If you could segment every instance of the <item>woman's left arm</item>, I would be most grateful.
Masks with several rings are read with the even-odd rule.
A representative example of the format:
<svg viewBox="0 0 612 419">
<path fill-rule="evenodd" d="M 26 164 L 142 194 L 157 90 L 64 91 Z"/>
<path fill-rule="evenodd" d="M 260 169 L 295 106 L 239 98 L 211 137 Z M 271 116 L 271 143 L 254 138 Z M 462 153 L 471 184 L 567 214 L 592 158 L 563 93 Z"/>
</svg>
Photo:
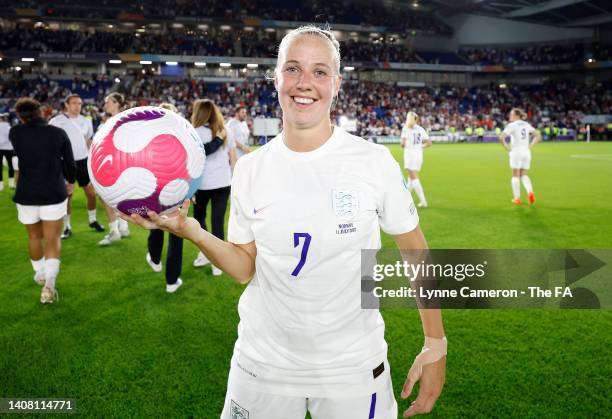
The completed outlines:
<svg viewBox="0 0 612 419">
<path fill-rule="evenodd" d="M 416 399 L 404 413 L 403 417 L 409 417 L 419 414 L 429 413 L 440 395 L 445 381 L 446 359 L 446 341 L 440 309 L 419 309 L 425 339 L 425 343 L 421 352 L 416 358 L 405 381 L 401 394 L 402 399 L 408 398 L 416 382 L 420 381 L 419 393 Z M 424 250 L 429 248 L 421 230 L 418 225 L 414 230 L 393 237 L 399 249 L 414 250 Z"/>
</svg>

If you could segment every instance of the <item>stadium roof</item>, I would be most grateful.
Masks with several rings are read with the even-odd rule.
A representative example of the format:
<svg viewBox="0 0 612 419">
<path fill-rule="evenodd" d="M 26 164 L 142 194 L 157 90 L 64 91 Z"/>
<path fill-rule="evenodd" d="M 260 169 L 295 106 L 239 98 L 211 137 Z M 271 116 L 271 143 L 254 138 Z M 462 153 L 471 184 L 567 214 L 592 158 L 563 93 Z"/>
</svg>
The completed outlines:
<svg viewBox="0 0 612 419">
<path fill-rule="evenodd" d="M 605 26 L 612 27 L 612 1 L 608 0 L 480 0 L 408 0 L 412 7 L 422 7 L 446 16 L 462 13 L 479 14 L 495 17 L 563 27 L 591 27 Z"/>
</svg>

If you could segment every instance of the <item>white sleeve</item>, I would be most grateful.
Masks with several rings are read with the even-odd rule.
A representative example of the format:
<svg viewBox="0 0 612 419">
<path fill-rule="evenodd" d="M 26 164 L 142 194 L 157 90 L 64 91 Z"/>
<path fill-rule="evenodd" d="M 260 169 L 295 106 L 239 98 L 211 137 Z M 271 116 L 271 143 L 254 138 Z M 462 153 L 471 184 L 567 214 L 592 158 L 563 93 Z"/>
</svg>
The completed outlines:
<svg viewBox="0 0 612 419">
<path fill-rule="evenodd" d="M 200 127 L 196 129 L 196 130 L 202 142 L 202 144 L 206 144 L 212 141 L 212 133 L 210 130 L 203 127 Z"/>
<path fill-rule="evenodd" d="M 249 201 L 248 192 L 249 188 L 247 182 L 250 177 L 248 173 L 244 173 L 243 163 L 243 159 L 239 159 L 234 169 L 231 186 L 231 205 L 228 226 L 228 241 L 237 244 L 246 244 L 254 241 L 254 235 L 252 229 L 252 219 L 249 218 L 249 210 L 252 206 Z"/>
<path fill-rule="evenodd" d="M 429 136 L 427 132 L 424 128 L 421 127 L 421 130 L 423 135 L 423 139 L 425 140 L 429 140 Z"/>
<path fill-rule="evenodd" d="M 382 192 L 382 196 L 377 208 L 380 225 L 383 231 L 391 235 L 396 235 L 405 233 L 411 231 L 416 228 L 419 222 L 419 218 L 416 209 L 399 165 L 386 147 L 379 166 L 381 168 L 380 187 Z"/>
<path fill-rule="evenodd" d="M 512 126 L 513 125 L 509 124 L 504 128 L 503 133 L 507 136 L 513 135 L 512 134 Z"/>
</svg>

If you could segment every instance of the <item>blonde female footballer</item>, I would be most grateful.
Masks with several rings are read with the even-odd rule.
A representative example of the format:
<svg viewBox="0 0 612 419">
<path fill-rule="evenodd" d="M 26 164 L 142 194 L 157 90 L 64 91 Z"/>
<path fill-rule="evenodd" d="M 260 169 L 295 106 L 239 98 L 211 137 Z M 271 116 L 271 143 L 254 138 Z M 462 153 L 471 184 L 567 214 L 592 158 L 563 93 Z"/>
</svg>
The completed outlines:
<svg viewBox="0 0 612 419">
<path fill-rule="evenodd" d="M 268 144 L 242 157 L 236 164 L 231 187 L 231 208 L 227 243 L 202 229 L 196 220 L 187 216 L 188 201 L 173 215 L 164 218 L 150 212 L 150 221 L 133 215 L 132 220 L 147 228 L 162 228 L 193 241 L 212 263 L 246 286 L 238 306 L 240 321 L 229 376 L 222 418 L 248 417 L 252 419 L 303 419 L 308 411 L 314 419 L 345 418 L 396 418 L 398 409 L 393 392 L 382 318 L 378 310 L 362 310 L 360 280 L 361 250 L 381 248 L 381 230 L 392 235 L 400 249 L 423 249 L 427 247 L 409 191 L 404 187 L 401 170 L 387 149 L 352 135 L 330 124 L 330 109 L 341 85 L 339 45 L 331 31 L 312 26 L 304 26 L 289 32 L 280 43 L 278 59 L 273 78 L 283 115 L 283 131 Z M 422 310 L 420 314 L 425 336 L 424 348 L 413 364 L 400 395 L 406 399 L 416 381 L 420 380 L 419 394 L 403 416 L 429 412 L 440 394 L 445 380 L 446 342 L 440 310 Z"/>
<path fill-rule="evenodd" d="M 429 137 L 425 129 L 418 125 L 419 117 L 416 113 L 411 111 L 407 113 L 406 122 L 401 133 L 401 145 L 404 149 L 404 167 L 408 174 L 408 188 L 410 191 L 414 190 L 419 198 L 419 207 L 427 207 L 427 201 L 425 197 L 424 191 L 419 178 L 419 173 L 423 163 L 423 149 L 431 146 L 432 142 Z"/>
</svg>

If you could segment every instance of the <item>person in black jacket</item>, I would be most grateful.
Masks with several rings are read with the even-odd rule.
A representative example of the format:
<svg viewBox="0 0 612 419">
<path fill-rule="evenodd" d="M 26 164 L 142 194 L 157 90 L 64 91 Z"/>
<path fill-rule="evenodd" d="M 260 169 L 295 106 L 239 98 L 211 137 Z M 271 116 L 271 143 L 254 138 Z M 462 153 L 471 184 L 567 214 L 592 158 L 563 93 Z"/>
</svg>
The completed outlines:
<svg viewBox="0 0 612 419">
<path fill-rule="evenodd" d="M 63 224 L 63 218 L 67 211 L 67 196 L 74 188 L 76 167 L 69 139 L 64 130 L 47 124 L 41 115 L 40 103 L 30 98 L 23 98 L 16 103 L 15 110 L 21 123 L 10 130 L 9 137 L 18 158 L 19 175 L 13 200 L 17 207 L 19 221 L 25 225 L 28 235 L 28 247 L 32 265 L 35 272 L 34 280 L 43 287 L 40 299 L 42 304 L 57 302 L 58 295 L 55 285 L 60 266 L 61 236 Z"/>
<path fill-rule="evenodd" d="M 182 283 L 180 276 L 182 269 L 182 261 L 183 239 L 173 234 L 169 234 L 169 243 L 166 261 L 166 292 L 173 293 L 181 287 Z M 154 272 L 161 272 L 163 267 L 161 261 L 162 251 L 164 239 L 164 233 L 162 230 L 154 229 L 149 231 L 148 244 L 148 251 L 146 258 L 148 264 Z M 215 152 L 223 145 L 223 139 L 217 136 L 211 141 L 204 145 L 204 150 L 206 156 Z M 176 107 L 170 103 L 162 103 L 159 107 L 178 113 Z"/>
</svg>

